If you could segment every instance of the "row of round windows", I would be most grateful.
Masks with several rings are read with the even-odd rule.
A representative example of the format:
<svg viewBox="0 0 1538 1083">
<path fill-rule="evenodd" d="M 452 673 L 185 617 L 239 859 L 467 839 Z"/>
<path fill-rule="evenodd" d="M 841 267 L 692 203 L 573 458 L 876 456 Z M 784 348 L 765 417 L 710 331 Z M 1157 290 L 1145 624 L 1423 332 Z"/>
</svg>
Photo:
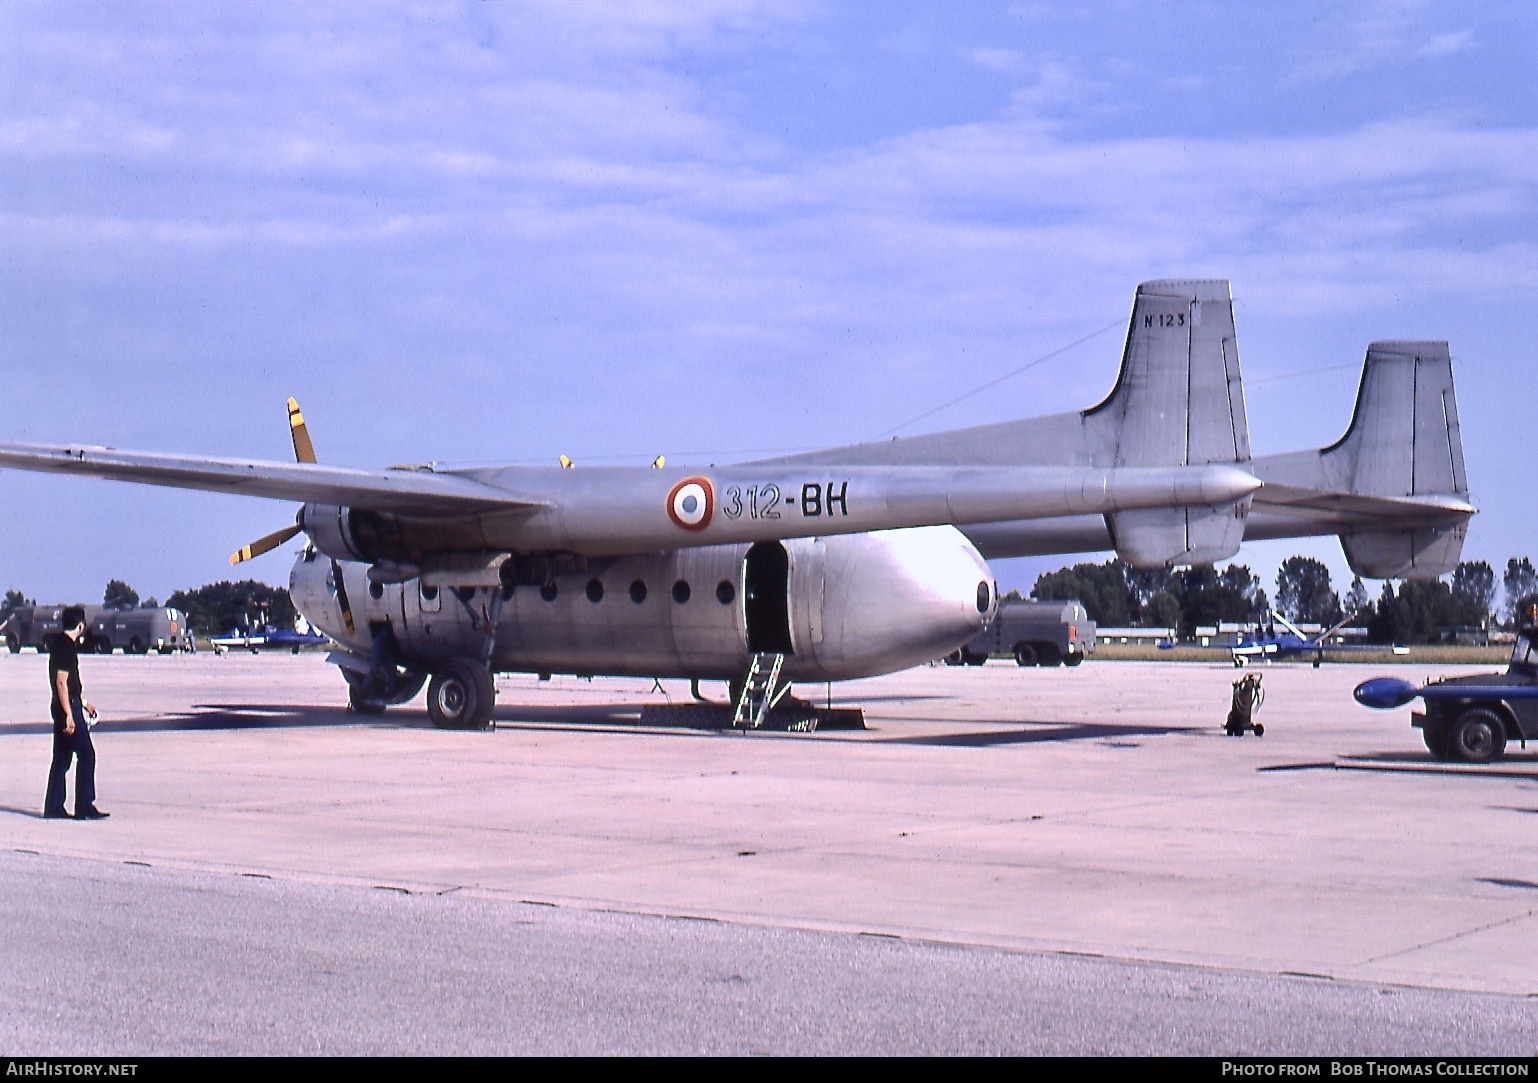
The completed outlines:
<svg viewBox="0 0 1538 1083">
<path fill-rule="evenodd" d="M 689 582 L 681 579 L 674 582 L 671 588 L 671 597 L 676 604 L 682 605 L 690 602 L 692 591 Z M 596 577 L 590 579 L 585 586 L 585 594 L 588 600 L 595 604 L 600 603 L 606 594 L 603 582 Z M 723 605 L 729 605 L 734 601 L 736 593 L 735 587 L 730 581 L 722 580 L 717 585 L 715 592 L 716 600 Z M 629 585 L 628 593 L 631 601 L 638 605 L 643 604 L 649 595 L 645 580 L 635 579 Z M 546 602 L 554 602 L 559 594 L 558 584 L 553 581 L 541 585 L 540 594 Z"/>
<path fill-rule="evenodd" d="M 735 600 L 736 592 L 734 585 L 728 579 L 718 582 L 714 595 L 720 604 L 729 605 Z M 692 594 L 690 583 L 681 579 L 674 582 L 671 589 L 671 595 L 674 602 L 680 605 L 688 603 Z M 601 602 L 605 595 L 605 588 L 601 580 L 595 577 L 587 582 L 585 589 L 586 599 L 595 604 Z M 648 596 L 648 587 L 642 579 L 635 579 L 629 585 L 629 596 L 632 602 L 638 605 L 644 603 Z M 540 586 L 540 595 L 546 602 L 554 602 L 559 595 L 559 586 L 554 580 Z M 438 597 L 439 591 L 437 587 L 423 586 L 420 591 L 423 598 L 430 603 Z M 384 589 L 380 583 L 370 583 L 369 593 L 375 600 L 382 598 Z M 467 604 L 475 594 L 473 588 L 460 588 L 458 594 Z M 512 588 L 503 588 L 504 601 L 511 601 Z"/>
</svg>

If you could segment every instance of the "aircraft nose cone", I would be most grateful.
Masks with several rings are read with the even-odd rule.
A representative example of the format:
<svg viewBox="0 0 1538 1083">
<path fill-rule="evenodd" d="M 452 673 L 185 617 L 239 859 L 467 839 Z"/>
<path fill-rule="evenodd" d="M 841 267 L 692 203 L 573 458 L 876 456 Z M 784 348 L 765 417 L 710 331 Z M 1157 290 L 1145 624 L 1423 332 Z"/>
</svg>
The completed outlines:
<svg viewBox="0 0 1538 1083">
<path fill-rule="evenodd" d="M 1355 688 L 1353 695 L 1357 702 L 1366 707 L 1377 709 L 1393 709 L 1406 705 L 1419 695 L 1419 689 L 1408 682 L 1398 678 L 1384 677 L 1371 679 L 1362 683 Z"/>
</svg>

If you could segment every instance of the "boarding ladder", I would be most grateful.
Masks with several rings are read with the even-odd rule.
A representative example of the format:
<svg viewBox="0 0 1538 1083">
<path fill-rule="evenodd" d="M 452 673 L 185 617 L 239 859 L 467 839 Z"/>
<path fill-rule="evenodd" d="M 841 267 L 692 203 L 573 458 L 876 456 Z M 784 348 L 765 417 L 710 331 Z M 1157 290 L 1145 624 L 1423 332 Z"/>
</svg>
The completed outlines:
<svg viewBox="0 0 1538 1083">
<path fill-rule="evenodd" d="M 753 655 L 743 689 L 736 705 L 733 723 L 734 727 L 756 729 L 760 727 L 768 713 L 790 688 L 789 683 L 775 693 L 784 659 L 784 654 L 764 652 Z"/>
</svg>

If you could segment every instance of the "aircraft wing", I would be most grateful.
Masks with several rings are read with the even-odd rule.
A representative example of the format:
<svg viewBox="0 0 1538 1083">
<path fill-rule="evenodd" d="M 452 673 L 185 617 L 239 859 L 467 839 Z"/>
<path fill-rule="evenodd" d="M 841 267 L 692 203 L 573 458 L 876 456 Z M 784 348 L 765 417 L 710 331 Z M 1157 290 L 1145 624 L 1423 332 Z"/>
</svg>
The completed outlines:
<svg viewBox="0 0 1538 1083">
<path fill-rule="evenodd" d="M 1361 644 L 1336 644 L 1334 645 L 1322 645 L 1312 650 L 1321 651 L 1326 655 L 1335 654 L 1368 654 L 1375 653 L 1380 654 L 1386 650 L 1397 656 L 1405 656 L 1409 654 L 1409 647 L 1401 644 L 1387 645 Z"/>
<path fill-rule="evenodd" d="M 61 446 L 0 443 L 0 466 L 276 499 L 292 502 L 337 505 L 366 510 L 386 510 L 409 514 L 450 515 L 500 510 L 539 509 L 548 505 L 463 476 L 413 469 L 366 470 L 301 463 L 177 456 L 79 445 Z"/>
</svg>

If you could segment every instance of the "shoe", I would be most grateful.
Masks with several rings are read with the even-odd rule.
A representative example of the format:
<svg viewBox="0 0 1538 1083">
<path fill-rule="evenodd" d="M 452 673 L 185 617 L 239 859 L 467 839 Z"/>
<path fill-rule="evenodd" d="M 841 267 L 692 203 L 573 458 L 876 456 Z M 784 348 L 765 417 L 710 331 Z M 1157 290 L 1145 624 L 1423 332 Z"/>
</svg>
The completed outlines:
<svg viewBox="0 0 1538 1083">
<path fill-rule="evenodd" d="M 70 818 L 68 813 L 64 809 L 50 810 L 45 809 L 42 814 L 42 817 L 47 819 L 60 818 Z"/>
<path fill-rule="evenodd" d="M 81 811 L 77 811 L 75 818 L 79 820 L 101 820 L 109 817 L 111 814 L 93 807 Z"/>
</svg>

